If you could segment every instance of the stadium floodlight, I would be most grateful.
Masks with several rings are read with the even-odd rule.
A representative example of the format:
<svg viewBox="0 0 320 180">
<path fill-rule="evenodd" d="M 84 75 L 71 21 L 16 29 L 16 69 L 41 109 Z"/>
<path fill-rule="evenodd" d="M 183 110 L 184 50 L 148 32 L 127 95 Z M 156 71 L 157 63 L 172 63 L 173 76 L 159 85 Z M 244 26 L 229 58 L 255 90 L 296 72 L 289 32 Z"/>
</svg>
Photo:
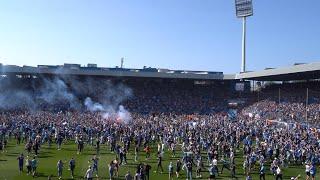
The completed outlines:
<svg viewBox="0 0 320 180">
<path fill-rule="evenodd" d="M 243 19 L 243 26 L 242 43 L 242 57 L 241 72 L 246 72 L 246 17 L 254 15 L 253 14 L 252 0 L 235 0 L 236 14 L 237 17 Z"/>
</svg>

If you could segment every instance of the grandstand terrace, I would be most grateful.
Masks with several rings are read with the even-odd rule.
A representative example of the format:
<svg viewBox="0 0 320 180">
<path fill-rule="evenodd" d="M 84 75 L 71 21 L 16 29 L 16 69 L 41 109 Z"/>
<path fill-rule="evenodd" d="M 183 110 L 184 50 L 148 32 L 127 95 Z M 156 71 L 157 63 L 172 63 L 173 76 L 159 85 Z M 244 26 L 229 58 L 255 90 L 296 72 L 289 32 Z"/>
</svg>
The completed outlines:
<svg viewBox="0 0 320 180">
<path fill-rule="evenodd" d="M 312 63 L 307 63 L 309 64 L 301 63 L 296 63 L 292 66 L 277 68 L 267 68 L 264 70 L 252 72 L 248 72 L 242 73 L 236 75 L 236 79 L 254 80 L 263 81 L 280 81 L 301 80 L 305 80 L 320 79 L 320 62 L 314 62 Z"/>
<path fill-rule="evenodd" d="M 223 72 L 200 71 L 180 70 L 161 69 L 157 68 L 145 67 L 141 69 L 137 69 L 121 68 L 117 67 L 113 68 L 98 67 L 92 64 L 88 64 L 88 66 L 84 67 L 78 64 L 65 64 L 63 65 L 38 65 L 37 67 L 27 66 L 5 65 L 0 65 L 0 72 L 3 74 L 22 74 L 20 75 L 29 74 L 60 74 L 71 75 L 100 76 L 123 77 L 134 77 L 157 78 L 161 78 L 184 79 L 196 79 L 219 80 L 223 79 Z"/>
</svg>

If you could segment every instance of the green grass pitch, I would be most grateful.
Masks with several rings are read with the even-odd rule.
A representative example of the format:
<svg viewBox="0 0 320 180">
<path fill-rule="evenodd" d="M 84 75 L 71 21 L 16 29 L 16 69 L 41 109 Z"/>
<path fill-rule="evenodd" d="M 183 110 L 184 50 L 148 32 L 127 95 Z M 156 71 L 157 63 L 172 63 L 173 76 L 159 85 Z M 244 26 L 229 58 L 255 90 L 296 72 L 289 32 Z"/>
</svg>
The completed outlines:
<svg viewBox="0 0 320 180">
<path fill-rule="evenodd" d="M 27 153 L 24 149 L 24 144 L 16 145 L 14 140 L 10 140 L 7 147 L 6 152 L 0 152 L 0 180 L 15 180 L 48 179 L 48 175 L 52 175 L 52 179 L 57 179 L 57 168 L 56 166 L 59 159 L 64 160 L 63 179 L 71 179 L 70 171 L 68 169 L 68 163 L 72 156 L 76 161 L 75 179 L 82 179 L 89 165 L 88 161 L 92 158 L 95 153 L 95 148 L 86 144 L 83 154 L 77 154 L 76 144 L 70 141 L 62 145 L 62 150 L 58 151 L 54 143 L 49 149 L 47 144 L 42 145 L 40 152 L 38 156 L 38 162 L 37 177 L 27 176 L 25 171 L 26 169 L 24 166 L 24 172 L 20 175 L 18 171 L 18 163 L 17 158 L 20 153 L 24 153 L 25 157 Z M 176 160 L 180 157 L 172 158 L 170 152 L 165 152 L 163 164 L 163 167 L 165 171 L 163 174 L 158 173 L 154 173 L 157 161 L 155 153 L 156 146 L 152 146 L 153 153 L 150 160 L 145 160 L 145 152 L 140 152 L 139 158 L 140 162 L 146 162 L 152 166 L 150 177 L 151 180 L 165 180 L 169 178 L 167 172 L 169 162 L 172 161 L 175 166 Z M 109 152 L 109 147 L 105 145 L 101 145 L 101 148 L 99 158 L 99 179 L 109 179 L 108 168 L 108 163 L 115 158 L 115 154 Z M 128 165 L 120 166 L 119 177 L 114 179 L 124 179 L 124 176 L 128 170 L 134 175 L 138 162 L 133 162 L 134 155 L 132 149 L 127 155 L 128 161 Z M 301 166 L 291 166 L 283 170 L 284 179 L 290 179 L 291 176 L 295 176 L 301 173 L 301 179 L 305 179 L 304 166 L 300 165 Z M 237 179 L 246 179 L 243 174 L 242 163 L 243 161 L 241 152 L 237 152 L 235 161 L 237 165 L 236 172 Z M 218 179 L 231 179 L 231 174 L 229 170 L 224 170 L 223 174 L 219 174 Z M 259 179 L 258 169 L 256 168 L 252 174 L 253 180 Z M 268 165 L 266 179 L 271 180 L 276 178 L 270 173 Z M 202 179 L 208 179 L 208 172 L 206 169 L 202 174 Z M 182 175 L 179 179 L 185 179 L 186 172 L 182 170 Z M 193 179 L 196 179 L 195 174 L 197 173 L 193 172 Z M 181 155 L 181 151 L 176 154 Z M 221 163 L 219 167 L 221 169 Z M 174 179 L 178 179 L 175 176 Z"/>
</svg>

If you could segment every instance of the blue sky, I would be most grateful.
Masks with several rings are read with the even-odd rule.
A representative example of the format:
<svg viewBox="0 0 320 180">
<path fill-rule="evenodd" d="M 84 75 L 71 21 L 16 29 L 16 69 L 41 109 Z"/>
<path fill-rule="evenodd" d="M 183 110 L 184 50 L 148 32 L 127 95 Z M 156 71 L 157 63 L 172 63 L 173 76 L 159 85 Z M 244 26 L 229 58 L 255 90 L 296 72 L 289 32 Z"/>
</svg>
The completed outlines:
<svg viewBox="0 0 320 180">
<path fill-rule="evenodd" d="M 120 58 L 125 57 L 125 67 L 140 68 L 146 66 L 175 69 L 222 71 L 228 73 L 240 72 L 241 59 L 241 45 L 242 21 L 235 17 L 234 0 L 53 0 L 11 0 L 0 2 L 0 62 L 4 64 L 26 65 L 76 63 L 84 65 L 88 63 L 95 63 L 99 66 L 113 67 L 120 64 Z M 291 65 L 296 62 L 307 62 L 320 61 L 320 0 L 254 0 L 254 15 L 247 20 L 247 70 L 258 70 L 267 67 L 275 67 Z"/>
</svg>

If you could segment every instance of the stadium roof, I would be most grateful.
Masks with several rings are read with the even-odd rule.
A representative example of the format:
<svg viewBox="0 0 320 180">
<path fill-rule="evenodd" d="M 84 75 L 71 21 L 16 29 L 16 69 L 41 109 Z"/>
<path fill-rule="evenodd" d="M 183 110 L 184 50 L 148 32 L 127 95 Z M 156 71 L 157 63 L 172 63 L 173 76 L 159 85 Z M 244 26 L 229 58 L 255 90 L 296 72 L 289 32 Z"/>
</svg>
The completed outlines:
<svg viewBox="0 0 320 180">
<path fill-rule="evenodd" d="M 88 67 L 83 67 L 78 64 L 67 64 L 54 66 L 46 65 L 38 65 L 37 67 L 27 66 L 5 65 L 0 65 L 0 73 L 3 74 L 56 74 L 54 75 L 61 74 L 92 76 L 102 76 L 125 77 L 136 77 L 159 78 L 189 79 L 214 80 L 223 80 L 224 77 L 222 72 L 200 71 L 178 70 L 174 70 L 153 68 L 149 67 L 149 68 L 145 67 L 142 69 L 138 69 L 118 68 L 120 67 L 112 68 L 106 68 L 98 67 L 94 64 L 88 64 Z"/>
<path fill-rule="evenodd" d="M 142 69 L 133 69 L 114 67 L 116 68 L 109 68 L 99 67 L 95 64 L 90 64 L 86 67 L 81 66 L 78 64 L 69 64 L 50 66 L 52 65 L 38 65 L 37 67 L 27 66 L 5 65 L 0 64 L 0 74 L 44 74 L 53 75 L 62 74 L 92 76 L 100 76 L 123 77 L 133 77 L 156 78 L 186 79 L 215 80 L 237 80 L 242 79 L 246 80 L 269 81 L 280 81 L 303 80 L 320 79 L 320 62 L 313 62 L 315 63 L 303 64 L 294 64 L 293 66 L 278 68 L 268 68 L 264 70 L 252 72 L 248 72 L 237 74 L 223 74 L 222 72 L 202 71 L 179 70 L 161 69 L 157 68 L 145 67 Z"/>
<path fill-rule="evenodd" d="M 279 68 L 269 68 L 261 71 L 251 72 L 241 73 L 236 75 L 236 79 L 258 80 L 259 81 L 284 81 L 299 80 L 303 80 L 320 79 L 320 62 L 313 62 L 315 63 L 303 64 L 296 64 L 292 66 Z"/>
</svg>

